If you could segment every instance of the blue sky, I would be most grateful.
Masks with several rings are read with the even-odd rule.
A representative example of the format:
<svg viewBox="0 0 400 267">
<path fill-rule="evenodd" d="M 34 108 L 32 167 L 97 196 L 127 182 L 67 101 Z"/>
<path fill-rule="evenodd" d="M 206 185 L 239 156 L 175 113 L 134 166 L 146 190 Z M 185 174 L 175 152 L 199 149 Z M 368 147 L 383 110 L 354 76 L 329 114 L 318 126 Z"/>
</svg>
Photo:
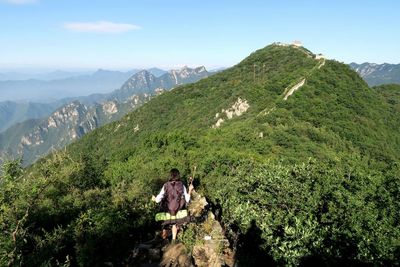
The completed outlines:
<svg viewBox="0 0 400 267">
<path fill-rule="evenodd" d="M 96 1 L 82 0 L 0 0 L 0 68 L 56 68 L 60 69 L 75 68 L 92 68 L 125 69 L 157 66 L 164 68 L 204 65 L 209 68 L 234 65 L 253 51 L 276 41 L 287 42 L 300 39 L 305 46 L 316 53 L 323 53 L 329 57 L 348 63 L 353 62 L 400 63 L 399 45 L 400 41 L 400 1 L 390 0 L 319 1 L 307 0 L 258 1 L 214 0 L 100 0 Z"/>
</svg>

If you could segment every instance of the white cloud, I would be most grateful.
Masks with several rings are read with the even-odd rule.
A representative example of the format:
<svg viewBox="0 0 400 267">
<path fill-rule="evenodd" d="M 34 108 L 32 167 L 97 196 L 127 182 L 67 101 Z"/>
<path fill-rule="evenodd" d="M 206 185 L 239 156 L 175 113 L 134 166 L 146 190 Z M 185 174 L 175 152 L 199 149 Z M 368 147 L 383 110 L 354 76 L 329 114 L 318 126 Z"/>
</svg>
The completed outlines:
<svg viewBox="0 0 400 267">
<path fill-rule="evenodd" d="M 131 24 L 121 23 L 117 23 L 106 21 L 98 21 L 96 22 L 78 22 L 66 23 L 64 24 L 64 28 L 72 31 L 81 32 L 104 33 L 121 33 L 130 31 L 140 29 L 140 26 L 135 25 Z"/>
<path fill-rule="evenodd" d="M 39 0 L 0 0 L 0 2 L 1 2 L 17 5 L 31 4 L 39 2 Z"/>
</svg>

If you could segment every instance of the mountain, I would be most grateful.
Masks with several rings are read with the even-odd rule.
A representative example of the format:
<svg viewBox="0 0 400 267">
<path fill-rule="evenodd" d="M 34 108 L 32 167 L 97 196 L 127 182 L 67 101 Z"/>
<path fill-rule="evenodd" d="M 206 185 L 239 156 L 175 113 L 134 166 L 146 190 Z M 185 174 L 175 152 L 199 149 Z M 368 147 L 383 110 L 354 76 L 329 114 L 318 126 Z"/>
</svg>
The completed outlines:
<svg viewBox="0 0 400 267">
<path fill-rule="evenodd" d="M 34 98 L 43 101 L 48 100 L 49 92 L 48 90 L 51 86 L 50 93 L 53 99 L 59 99 L 59 100 L 46 103 L 5 101 L 0 103 L 0 132 L 17 123 L 30 119 L 34 119 L 47 117 L 58 108 L 70 102 L 78 101 L 85 105 L 90 106 L 103 101 L 108 101 L 110 95 L 99 92 L 85 96 L 79 96 L 60 98 L 69 95 L 84 95 L 86 91 L 90 92 L 104 86 L 109 89 L 121 86 L 129 77 L 140 70 L 134 70 L 124 73 L 116 71 L 100 70 L 88 76 L 84 76 L 73 73 L 62 71 L 56 71 L 41 75 L 40 78 L 64 78 L 53 81 L 39 81 L 35 80 L 25 81 L 8 81 L 0 84 L 0 90 L 4 90 L 0 98 L 5 99 L 13 98 L 26 99 L 30 99 Z M 159 68 L 153 68 L 148 71 L 158 75 L 167 73 Z M 58 92 L 65 89 L 65 87 L 75 88 L 73 93 Z M 21 83 L 24 89 L 20 88 Z M 1 88 L 2 84 L 6 87 Z M 84 86 L 88 87 L 81 90 Z"/>
<path fill-rule="evenodd" d="M 31 80 L 31 79 L 48 81 L 60 79 L 64 79 L 74 77 L 87 75 L 91 75 L 93 73 L 89 71 L 72 72 L 70 71 L 56 70 L 46 73 L 34 73 L 28 74 L 30 73 L 13 72 L 7 71 L 9 72 L 0 73 L 0 81 L 12 80 L 16 81 L 17 80 Z"/>
<path fill-rule="evenodd" d="M 216 68 L 209 71 L 214 73 L 222 71 L 227 69 L 229 67 L 220 67 Z"/>
<path fill-rule="evenodd" d="M 19 103 L 8 101 L 0 102 L 0 132 L 17 123 L 30 119 L 34 119 L 46 117 L 50 114 L 58 107 L 58 103 Z"/>
<path fill-rule="evenodd" d="M 210 74 L 203 66 L 192 69 L 185 66 L 179 70 L 172 70 L 166 73 L 159 77 L 155 76 L 148 71 L 144 70 L 139 72 L 124 83 L 120 89 L 113 92 L 107 96 L 110 99 L 115 99 L 119 101 L 122 101 L 134 93 L 152 93 L 157 89 L 168 88 L 172 88 L 178 85 L 195 82 L 203 78 L 210 76 Z"/>
<path fill-rule="evenodd" d="M 81 96 L 87 96 L 93 94 L 104 94 L 109 93 L 118 88 L 134 74 L 140 71 L 135 69 L 127 72 L 113 71 L 100 69 L 89 75 L 74 75 L 74 73 L 59 71 L 41 75 L 32 76 L 4 75 L 0 76 L 0 90 L 2 93 L 0 97 L 0 101 L 51 102 L 65 98 L 77 98 Z M 201 78 L 206 71 L 201 69 L 196 70 L 185 67 L 181 70 L 170 71 L 169 75 L 183 75 L 176 78 L 180 81 L 175 81 L 170 84 L 180 84 L 190 82 L 184 75 L 190 75 L 187 77 L 192 77 L 196 76 L 198 71 Z M 158 68 L 151 68 L 147 71 L 157 78 L 161 77 L 169 73 Z M 24 80 L 23 77 L 36 77 Z M 15 80 L 7 79 L 14 77 Z M 175 78 L 171 77 L 172 81 Z M 193 78 L 193 81 L 198 78 Z"/>
<path fill-rule="evenodd" d="M 354 63 L 350 63 L 350 67 L 356 71 L 370 86 L 374 86 L 384 84 L 391 84 L 393 83 L 400 84 L 400 64 L 391 64 L 383 63 L 385 64 L 366 63 L 360 64 Z"/>
<path fill-rule="evenodd" d="M 372 89 L 348 68 L 334 61 L 316 60 L 309 51 L 278 46 L 273 46 L 269 49 L 259 51 L 236 66 L 195 84 L 186 86 L 179 90 L 174 90 L 152 101 L 152 105 L 146 105 L 135 113 L 135 120 L 126 124 L 133 126 L 143 121 L 148 121 L 143 127 L 159 131 L 163 129 L 162 125 L 168 122 L 169 127 L 165 130 L 188 127 L 201 131 L 209 131 L 213 127 L 218 128 L 233 119 L 238 112 L 234 108 L 250 105 L 245 117 L 255 117 L 262 118 L 264 112 L 269 114 L 263 120 L 265 124 L 276 127 L 273 132 L 269 128 L 250 126 L 255 123 L 250 120 L 245 122 L 250 129 L 245 131 L 250 137 L 257 128 L 264 135 L 268 132 L 276 140 L 268 144 L 262 152 L 274 157 L 283 156 L 297 159 L 300 153 L 302 158 L 316 155 L 326 160 L 335 160 L 337 153 L 348 151 L 350 146 L 371 158 L 379 158 L 383 155 L 389 156 L 388 160 L 398 159 L 398 154 L 385 145 L 388 138 L 398 143 L 397 134 L 391 139 L 393 125 L 381 123 L 383 114 L 389 114 L 376 91 Z M 317 144 L 318 137 L 313 134 L 324 136 L 326 134 L 332 138 L 331 142 L 340 142 L 341 146 L 327 146 L 322 152 Z M 140 81 L 147 85 L 148 80 L 154 81 L 154 77 L 140 73 Z M 311 146 L 307 150 L 299 149 L 304 138 Z M 102 143 L 106 147 L 112 147 L 113 137 Z M 303 134 L 292 133 L 285 127 L 295 128 Z M 258 59 L 263 53 L 267 53 L 265 61 Z M 274 57 L 274 61 L 268 62 L 270 52 Z M 343 74 L 348 80 L 335 79 Z M 112 131 L 111 126 L 103 128 L 103 132 L 107 130 Z M 284 139 L 292 140 L 286 147 Z M 290 56 L 303 53 L 306 57 Z M 169 106 L 168 113 L 161 112 Z M 275 54 L 283 53 L 282 59 Z M 172 99 L 178 103 L 173 105 Z M 319 89 L 320 85 L 325 90 Z M 125 89 L 126 83 L 121 89 Z M 340 101 L 340 105 L 335 101 Z"/>
<path fill-rule="evenodd" d="M 42 156 L 53 150 L 61 148 L 91 131 L 107 123 L 115 120 L 119 118 L 124 114 L 149 100 L 150 95 L 135 95 L 123 103 L 119 103 L 115 101 L 109 101 L 91 106 L 87 106 L 76 101 L 63 106 L 46 118 L 37 120 L 29 120 L 11 127 L 0 135 L 0 158 L 3 159 L 9 157 L 13 158 L 23 155 L 25 164 L 32 163 Z"/>
<path fill-rule="evenodd" d="M 182 177 L 194 176 L 196 189 L 208 199 L 210 210 L 218 210 L 226 237 L 215 234 L 212 215 L 198 218 L 207 227 L 199 228 L 197 223 L 190 223 L 179 236 L 180 245 L 192 256 L 198 244 L 209 244 L 220 249 L 220 256 L 224 255 L 223 244 L 230 243 L 235 253 L 233 262 L 239 266 L 290 265 L 312 266 L 317 264 L 332 266 L 395 265 L 399 260 L 400 231 L 398 224 L 400 185 L 400 154 L 399 115 L 392 99 L 397 99 L 397 92 L 389 90 L 387 94 L 370 87 L 347 65 L 320 57 L 302 47 L 277 43 L 256 51 L 235 66 L 194 83 L 177 87 L 154 98 L 119 120 L 92 131 L 67 147 L 65 151 L 54 153 L 23 170 L 18 168 L 18 162 L 8 162 L 4 168 L 1 220 L 8 235 L 0 235 L 0 246 L 4 252 L 0 262 L 33 266 L 63 262 L 80 266 L 127 265 L 135 255 L 143 260 L 130 266 L 154 264 L 154 258 L 164 252 L 157 250 L 151 255 L 142 255 L 139 244 L 152 238 L 158 228 L 153 219 L 158 207 L 150 202 L 151 195 L 159 191 L 171 168 L 175 167 L 181 170 Z M 142 72 L 140 84 L 149 85 L 157 80 Z M 168 261 L 178 262 L 179 256 Z"/>
<path fill-rule="evenodd" d="M 183 83 L 187 83 L 196 81 L 209 75 L 204 67 L 192 69 L 186 67 L 181 70 L 174 70 L 157 78 L 148 71 L 144 70 L 133 75 L 124 84 L 121 88 L 109 94 L 104 94 L 92 95 L 87 97 L 73 98 L 69 101 L 64 99 L 67 103 L 63 105 L 48 117 L 44 116 L 37 116 L 40 120 L 29 120 L 8 128 L 5 132 L 0 134 L 0 162 L 7 158 L 14 158 L 23 155 L 24 161 L 24 165 L 28 165 L 52 150 L 61 148 L 79 138 L 85 134 L 105 124 L 120 118 L 125 114 L 146 102 L 152 97 Z M 102 71 L 97 74 L 97 76 L 110 75 L 110 73 Z M 38 108 L 47 106 L 44 104 Z"/>
<path fill-rule="evenodd" d="M 156 68 L 151 68 L 146 71 L 148 71 L 153 75 L 156 77 L 159 77 L 168 72 L 162 69 Z"/>
<path fill-rule="evenodd" d="M 130 77 L 135 73 L 135 71 L 125 72 L 102 70 L 101 69 L 90 75 L 86 75 L 48 81 L 32 79 L 28 80 L 12 81 L 0 81 L 0 90 L 2 93 L 0 97 L 0 101 L 10 100 L 11 101 L 27 101 L 50 102 L 64 98 L 88 95 L 95 93 L 108 93 L 118 88 Z"/>
<path fill-rule="evenodd" d="M 49 81 L 54 80 L 66 79 L 74 77 L 84 76 L 85 75 L 89 75 L 93 73 L 87 72 L 73 72 L 60 70 L 56 70 L 51 72 L 37 75 L 26 78 L 22 80 L 26 80 L 33 79 Z M 14 79 L 7 79 L 10 80 L 16 80 Z"/>
</svg>

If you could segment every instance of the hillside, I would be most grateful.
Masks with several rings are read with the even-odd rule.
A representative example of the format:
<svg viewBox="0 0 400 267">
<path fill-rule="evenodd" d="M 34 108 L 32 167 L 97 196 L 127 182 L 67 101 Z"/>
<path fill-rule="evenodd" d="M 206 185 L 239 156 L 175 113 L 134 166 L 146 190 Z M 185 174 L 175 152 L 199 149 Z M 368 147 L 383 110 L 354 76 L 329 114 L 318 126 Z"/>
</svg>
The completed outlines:
<svg viewBox="0 0 400 267">
<path fill-rule="evenodd" d="M 376 90 L 371 88 L 349 67 L 335 61 L 315 58 L 314 54 L 302 47 L 273 44 L 255 52 L 235 66 L 198 82 L 177 87 L 160 95 L 117 121 L 95 130 L 69 146 L 64 153 L 57 153 L 40 161 L 21 173 L 16 163 L 7 163 L 4 168 L 2 199 L 5 204 L 0 219 L 8 233 L 14 233 L 15 241 L 8 235 L 0 239 L 3 254 L 12 253 L 9 258 L 3 257 L 1 262 L 24 263 L 30 265 L 53 264 L 57 261 L 89 266 L 111 263 L 116 265 L 125 264 L 135 245 L 152 236 L 157 227 L 152 220 L 157 208 L 149 202 L 150 196 L 158 191 L 170 167 L 178 167 L 185 177 L 191 174 L 193 166 L 197 166 L 196 188 L 214 205 L 222 208 L 221 223 L 227 236 L 232 242 L 238 266 L 253 266 L 268 262 L 274 265 L 293 265 L 317 263 L 321 265 L 358 264 L 392 265 L 399 261 L 400 235 L 398 224 L 400 172 L 399 165 L 400 149 L 398 111 Z M 187 230 L 179 239 L 188 248 L 203 241 L 195 239 L 195 232 Z"/>
<path fill-rule="evenodd" d="M 398 115 L 400 111 L 400 85 L 398 84 L 388 84 L 386 85 L 382 85 L 374 87 L 374 88 L 384 99 L 391 108 L 393 112 L 391 113 L 392 117 L 391 119 L 396 121 L 397 122 L 393 124 L 395 128 L 400 122 L 400 118 Z"/>
<path fill-rule="evenodd" d="M 384 84 L 400 84 L 400 64 L 390 64 L 386 63 L 382 64 L 368 63 L 359 64 L 355 63 L 350 63 L 350 67 L 356 71 L 370 86 L 374 86 Z"/>
<path fill-rule="evenodd" d="M 388 104 L 389 104 L 396 109 L 398 110 L 396 111 L 400 111 L 399 107 L 400 99 L 400 84 L 388 84 L 386 85 L 382 85 L 374 87 L 374 88 L 378 93 L 384 97 Z"/>
<path fill-rule="evenodd" d="M 148 134 L 157 132 L 156 136 L 163 136 L 162 132 L 180 129 L 195 138 L 208 139 L 203 142 L 211 143 L 220 148 L 234 145 L 254 153 L 255 149 L 263 149 L 257 152 L 264 156 L 283 157 L 297 161 L 302 161 L 310 156 L 335 161 L 340 153 L 359 152 L 368 158 L 390 162 L 399 159 L 399 138 L 394 129 L 399 126 L 386 119 L 391 116 L 388 107 L 380 98 L 378 93 L 372 89 L 345 65 L 332 61 L 327 61 L 323 68 L 317 69 L 321 62 L 315 59 L 304 50 L 277 46 L 272 46 L 253 54 L 235 67 L 192 85 L 181 87 L 153 100 L 151 105 L 146 105 L 135 113 L 91 136 L 90 140 L 98 139 L 102 146 L 97 148 L 100 157 L 114 157 L 113 153 L 121 153 L 119 149 L 108 149 L 119 147 L 120 143 L 134 143 L 143 138 L 149 138 Z M 232 120 L 228 119 L 227 111 L 241 101 L 247 103 L 249 107 L 239 120 L 233 115 Z M 285 93 L 300 82 L 307 77 L 306 83 L 285 101 Z M 92 149 L 83 141 L 75 145 L 85 153 Z M 223 126 L 216 130 L 211 129 L 219 119 L 225 120 Z M 135 135 L 126 136 L 127 131 L 133 130 L 137 125 L 141 130 Z M 244 138 L 242 143 L 225 143 L 229 140 L 238 140 L 238 136 Z M 395 141 L 396 146 L 388 147 L 386 142 L 388 138 Z M 119 124 L 125 126 L 123 131 L 116 130 Z M 264 138 L 258 138 L 261 132 Z"/>
</svg>

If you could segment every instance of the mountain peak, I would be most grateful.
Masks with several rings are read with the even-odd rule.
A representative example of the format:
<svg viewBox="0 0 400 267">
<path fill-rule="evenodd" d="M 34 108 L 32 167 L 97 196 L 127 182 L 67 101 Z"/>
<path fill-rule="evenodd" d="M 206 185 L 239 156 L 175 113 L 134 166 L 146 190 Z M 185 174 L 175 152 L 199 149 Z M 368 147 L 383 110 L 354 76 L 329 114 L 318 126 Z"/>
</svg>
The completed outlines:
<svg viewBox="0 0 400 267">
<path fill-rule="evenodd" d="M 205 67 L 204 66 L 200 66 L 194 69 L 196 70 L 194 71 L 199 72 L 206 72 L 207 71 Z"/>
<path fill-rule="evenodd" d="M 132 76 L 132 77 L 135 76 L 147 76 L 152 75 L 148 70 L 144 69 L 142 70 L 141 70 Z"/>
</svg>

